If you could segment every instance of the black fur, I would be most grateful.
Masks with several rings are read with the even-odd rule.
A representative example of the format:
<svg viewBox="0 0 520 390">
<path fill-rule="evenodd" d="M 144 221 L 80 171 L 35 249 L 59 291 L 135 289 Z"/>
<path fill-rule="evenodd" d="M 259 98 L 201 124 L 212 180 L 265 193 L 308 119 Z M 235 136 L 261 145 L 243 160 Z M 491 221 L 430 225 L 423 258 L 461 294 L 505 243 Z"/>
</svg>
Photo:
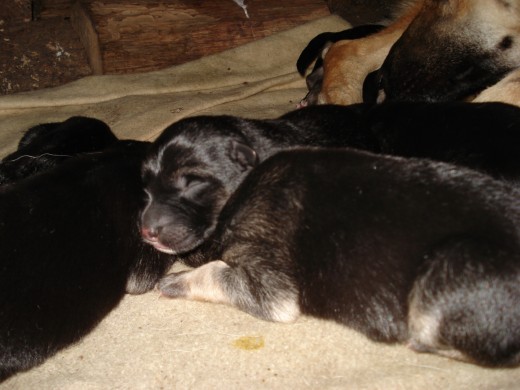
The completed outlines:
<svg viewBox="0 0 520 390">
<path fill-rule="evenodd" d="M 436 54 L 436 49 L 432 47 L 428 49 L 429 59 L 427 63 L 419 62 L 415 56 L 408 58 L 401 56 L 399 49 L 407 42 L 399 40 L 391 50 L 380 70 L 376 72 L 379 83 L 372 83 L 370 87 L 364 86 L 364 101 L 369 102 L 375 93 L 374 87 L 384 92 L 384 98 L 389 101 L 426 101 L 430 102 L 453 101 L 467 99 L 499 81 L 513 68 L 506 65 L 502 66 L 492 61 L 490 53 L 482 53 L 479 47 L 470 47 L 464 43 L 450 43 L 451 50 L 462 53 L 453 61 L 445 61 L 445 53 Z"/>
<path fill-rule="evenodd" d="M 0 172 L 7 172 L 10 179 L 33 175 L 0 187 L 0 270 L 0 283 L 2 287 L 0 297 L 0 381 L 20 371 L 27 370 L 41 363 L 61 349 L 79 340 L 95 327 L 108 312 L 115 307 L 126 293 L 139 294 L 151 289 L 168 268 L 172 260 L 142 242 L 138 228 L 139 212 L 145 204 L 140 175 L 140 165 L 149 144 L 143 142 L 114 140 L 104 132 L 99 132 L 100 138 L 89 132 L 88 122 L 93 120 L 80 120 L 76 118 L 60 124 L 38 127 L 21 141 L 20 155 L 30 149 L 35 156 L 50 151 L 71 156 L 79 151 L 91 151 L 108 143 L 113 145 L 105 150 L 69 158 L 46 159 L 45 163 L 33 165 L 34 160 L 15 157 L 1 163 Z M 62 132 L 47 139 L 49 131 Z"/>
<path fill-rule="evenodd" d="M 293 321 L 301 313 L 335 321 L 358 330 L 373 340 L 406 343 L 415 350 L 433 352 L 487 366 L 513 366 L 520 363 L 520 194 L 518 189 L 477 172 L 443 163 L 376 155 L 346 149 L 339 150 L 282 152 L 254 169 L 224 207 L 214 234 L 184 260 L 187 264 L 201 267 L 191 271 L 167 275 L 158 285 L 163 295 L 227 303 L 262 319 L 280 321 Z"/>
<path fill-rule="evenodd" d="M 370 72 L 366 77 L 363 83 L 362 92 L 362 97 L 364 103 L 376 104 L 380 98 L 385 97 L 382 93 L 382 79 L 381 72 L 378 68 L 378 70 Z"/>
<path fill-rule="evenodd" d="M 490 174 L 498 178 L 516 181 L 520 178 L 520 108 L 501 104 L 445 103 L 441 104 L 397 103 L 396 104 L 339 106 L 314 106 L 292 112 L 274 120 L 250 120 L 227 116 L 189 118 L 169 126 L 154 143 L 143 166 L 143 178 L 149 198 L 148 204 L 142 215 L 143 237 L 157 249 L 176 254 L 192 250 L 212 233 L 222 206 L 251 169 L 259 162 L 282 150 L 305 146 L 324 147 L 347 146 L 379 153 L 413 157 L 423 157 L 465 165 Z"/>
<path fill-rule="evenodd" d="M 97 119 L 77 116 L 70 118 L 63 122 L 42 124 L 29 129 L 20 140 L 17 150 L 4 158 L 0 165 L 0 186 L 17 181 L 33 174 L 50 169 L 71 157 L 79 154 L 100 151 L 116 143 L 117 138 L 105 123 Z"/>
</svg>

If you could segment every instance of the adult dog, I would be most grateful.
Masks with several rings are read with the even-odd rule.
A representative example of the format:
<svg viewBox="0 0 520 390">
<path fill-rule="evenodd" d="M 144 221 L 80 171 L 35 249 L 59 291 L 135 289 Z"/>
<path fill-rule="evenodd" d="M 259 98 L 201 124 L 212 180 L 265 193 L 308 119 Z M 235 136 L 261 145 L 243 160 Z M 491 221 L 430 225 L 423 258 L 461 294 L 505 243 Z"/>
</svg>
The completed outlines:
<svg viewBox="0 0 520 390">
<path fill-rule="evenodd" d="M 406 343 L 415 350 L 433 352 L 487 366 L 512 366 L 520 363 L 520 195 L 519 189 L 479 173 L 444 163 L 384 156 L 345 149 L 283 152 L 262 163 L 250 173 L 223 209 L 215 232 L 196 250 L 186 255 L 185 262 L 190 265 L 203 265 L 193 270 L 168 275 L 159 282 L 159 290 L 166 296 L 230 304 L 261 319 L 284 322 L 294 321 L 301 313 L 335 321 L 358 330 L 373 340 Z"/>
<path fill-rule="evenodd" d="M 403 2 L 406 6 L 401 16 L 392 24 L 380 32 L 365 38 L 351 41 L 341 41 L 334 44 L 326 51 L 323 63 L 323 80 L 317 103 L 351 104 L 362 101 L 363 85 L 368 75 L 372 74 L 364 88 L 367 99 L 375 100 L 380 90 L 379 100 L 411 100 L 442 101 L 466 99 L 498 81 L 509 72 L 520 66 L 520 0 L 417 0 Z"/>
<path fill-rule="evenodd" d="M 143 165 L 143 180 L 149 200 L 141 218 L 143 239 L 161 251 L 173 254 L 185 253 L 199 246 L 214 230 L 222 207 L 253 167 L 279 151 L 301 147 L 352 147 L 382 153 L 413 157 L 423 157 L 456 163 L 478 169 L 501 179 L 518 181 L 520 177 L 520 108 L 501 104 L 454 103 L 433 104 L 419 103 L 390 103 L 374 106 L 366 104 L 346 106 L 312 106 L 289 113 L 276 120 L 250 120 L 227 116 L 186 118 L 168 127 L 153 144 Z"/>
<path fill-rule="evenodd" d="M 62 349 L 79 340 L 94 328 L 108 312 L 116 306 L 126 293 L 139 294 L 151 289 L 171 265 L 171 258 L 154 250 L 141 241 L 138 224 L 139 211 L 145 205 L 139 168 L 149 143 L 130 141 L 118 141 L 105 123 L 93 119 L 76 117 L 64 122 L 35 127 L 23 138 L 18 151 L 5 158 L 0 165 L 0 174 L 5 180 L 0 189 L 0 285 L 0 382 L 18 372 L 30 369 Z"/>
</svg>

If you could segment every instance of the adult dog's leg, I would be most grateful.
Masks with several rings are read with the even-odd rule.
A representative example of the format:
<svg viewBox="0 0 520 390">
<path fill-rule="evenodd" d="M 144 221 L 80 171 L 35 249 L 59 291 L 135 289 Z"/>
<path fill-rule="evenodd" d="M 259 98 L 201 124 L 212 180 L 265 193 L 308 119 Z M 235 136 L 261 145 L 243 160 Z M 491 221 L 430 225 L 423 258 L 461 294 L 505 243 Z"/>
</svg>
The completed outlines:
<svg viewBox="0 0 520 390">
<path fill-rule="evenodd" d="M 322 89 L 318 97 L 318 104 L 340 104 L 347 105 L 362 102 L 362 88 L 364 80 L 368 74 L 380 68 L 392 46 L 403 33 L 422 7 L 422 0 L 414 4 L 395 22 L 378 33 L 365 38 L 352 41 L 341 41 L 332 45 L 324 55 L 323 69 L 324 69 Z"/>
</svg>

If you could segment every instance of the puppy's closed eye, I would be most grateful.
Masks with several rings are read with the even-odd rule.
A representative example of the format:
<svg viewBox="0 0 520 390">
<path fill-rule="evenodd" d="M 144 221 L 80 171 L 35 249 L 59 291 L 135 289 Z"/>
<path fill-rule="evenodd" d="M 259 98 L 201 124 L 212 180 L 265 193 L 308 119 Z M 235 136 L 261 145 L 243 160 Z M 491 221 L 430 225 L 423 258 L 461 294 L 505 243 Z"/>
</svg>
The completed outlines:
<svg viewBox="0 0 520 390">
<path fill-rule="evenodd" d="M 196 195 L 198 191 L 206 187 L 210 183 L 202 177 L 197 175 L 191 174 L 187 174 L 185 175 L 180 175 L 175 181 L 176 186 L 181 190 L 184 196 L 190 197 Z"/>
</svg>

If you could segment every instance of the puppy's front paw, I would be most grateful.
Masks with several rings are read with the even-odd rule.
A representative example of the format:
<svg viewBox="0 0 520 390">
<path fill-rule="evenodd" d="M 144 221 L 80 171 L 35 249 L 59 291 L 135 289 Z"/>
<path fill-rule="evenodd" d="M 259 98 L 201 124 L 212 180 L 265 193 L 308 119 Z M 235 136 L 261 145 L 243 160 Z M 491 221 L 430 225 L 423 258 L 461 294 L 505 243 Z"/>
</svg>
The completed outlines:
<svg viewBox="0 0 520 390">
<path fill-rule="evenodd" d="M 307 97 L 303 98 L 296 106 L 296 109 L 300 109 L 308 106 L 309 105 L 307 99 Z"/>
<path fill-rule="evenodd" d="M 159 281 L 157 287 L 160 292 L 164 296 L 171 298 L 175 298 L 186 297 L 189 291 L 189 286 L 186 277 L 187 271 L 182 272 L 173 273 L 166 276 Z"/>
</svg>

